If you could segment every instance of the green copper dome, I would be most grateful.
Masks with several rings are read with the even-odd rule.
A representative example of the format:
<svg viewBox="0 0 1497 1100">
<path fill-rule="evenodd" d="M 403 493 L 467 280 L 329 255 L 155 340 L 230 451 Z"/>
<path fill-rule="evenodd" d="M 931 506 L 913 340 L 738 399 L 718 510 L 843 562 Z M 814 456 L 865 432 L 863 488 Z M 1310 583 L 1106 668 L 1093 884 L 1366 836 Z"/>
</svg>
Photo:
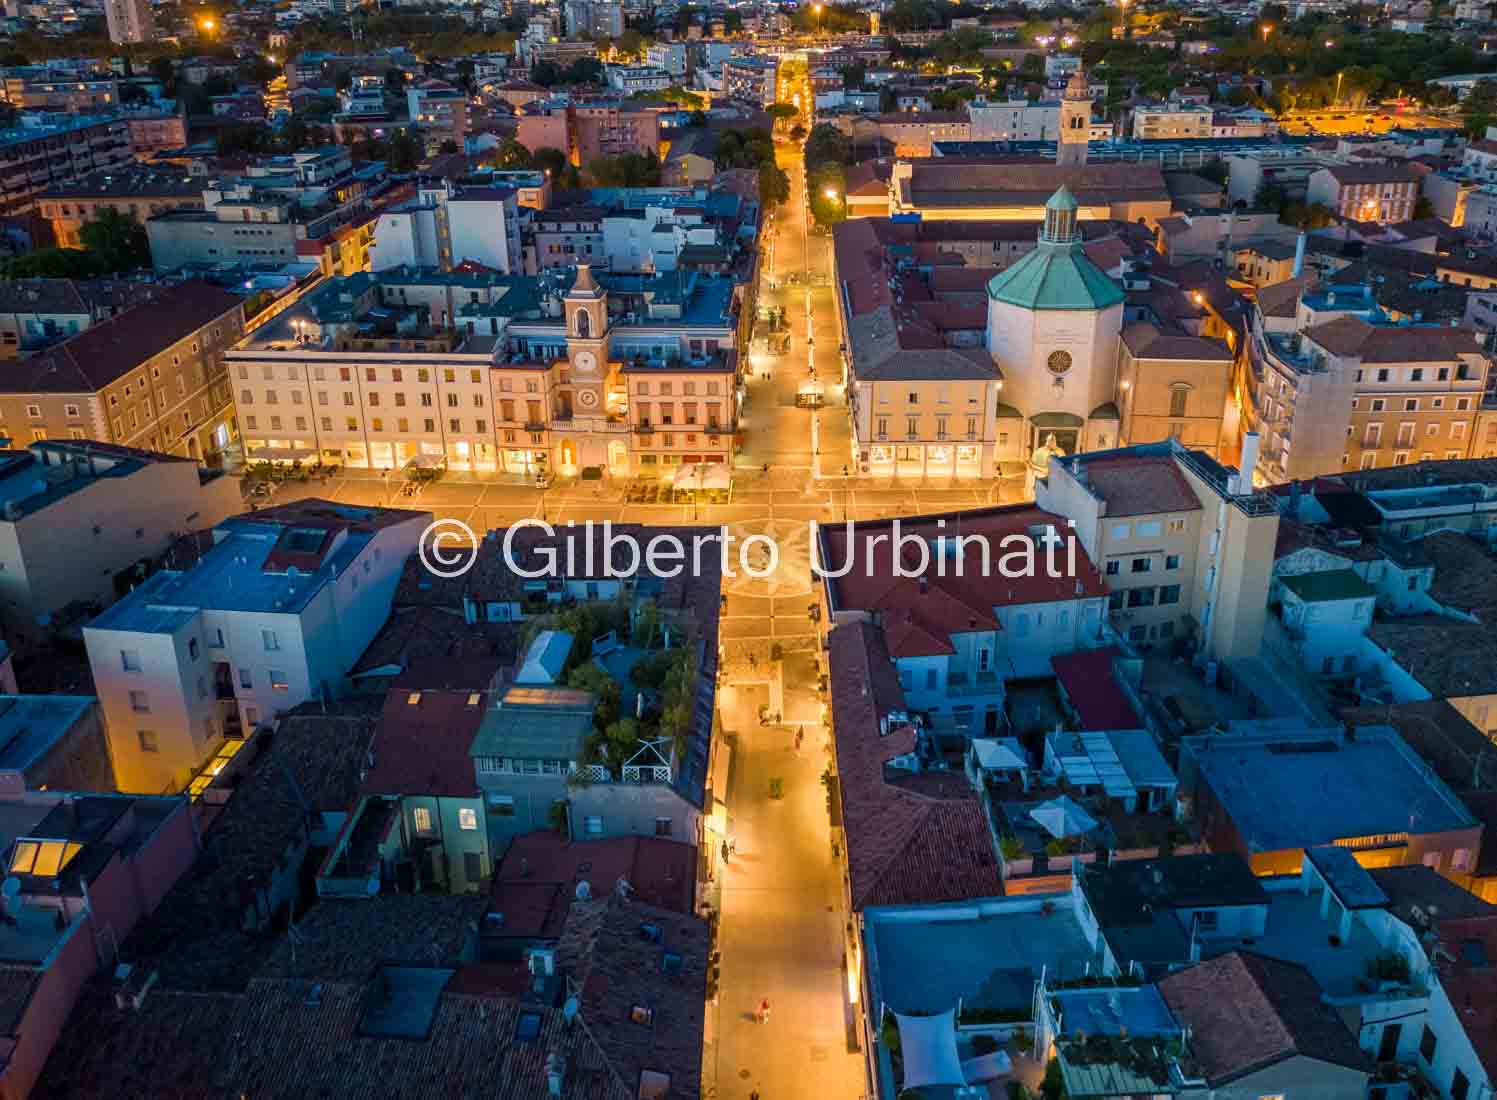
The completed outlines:
<svg viewBox="0 0 1497 1100">
<path fill-rule="evenodd" d="M 1045 223 L 1036 249 L 990 280 L 987 289 L 989 298 L 1031 310 L 1072 311 L 1099 311 L 1124 301 L 1124 291 L 1085 256 L 1077 224 L 1077 203 L 1068 188 L 1063 185 L 1046 204 Z"/>
</svg>

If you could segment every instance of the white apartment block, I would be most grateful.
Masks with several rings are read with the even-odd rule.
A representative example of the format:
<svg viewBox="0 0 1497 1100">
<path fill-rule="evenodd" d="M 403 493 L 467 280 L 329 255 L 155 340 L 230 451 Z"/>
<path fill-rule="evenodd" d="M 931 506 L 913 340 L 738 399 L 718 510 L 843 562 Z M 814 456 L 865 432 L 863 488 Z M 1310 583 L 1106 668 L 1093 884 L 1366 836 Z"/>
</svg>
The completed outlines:
<svg viewBox="0 0 1497 1100">
<path fill-rule="evenodd" d="M 241 507 L 238 479 L 202 469 L 191 460 L 88 441 L 47 441 L 0 457 L 0 621 L 11 644 L 21 647 L 40 637 L 64 609 L 74 604 L 108 606 L 116 597 L 115 578 L 147 558 L 162 554 L 178 536 L 212 526 Z"/>
<path fill-rule="evenodd" d="M 84 637 L 120 790 L 139 792 L 179 792 L 228 735 L 241 735 L 310 699 L 331 699 L 343 694 L 348 673 L 388 617 L 391 600 L 406 560 L 431 518 L 430 513 L 352 507 L 311 499 L 226 520 L 214 529 L 214 543 L 191 569 L 160 571 L 84 628 Z"/>
<path fill-rule="evenodd" d="M 371 269 L 376 272 L 404 266 L 435 268 L 446 272 L 468 260 L 505 275 L 521 271 L 521 253 L 518 193 L 507 187 L 456 187 L 444 180 L 439 185 L 422 188 L 416 198 L 380 213 L 370 251 Z"/>
</svg>

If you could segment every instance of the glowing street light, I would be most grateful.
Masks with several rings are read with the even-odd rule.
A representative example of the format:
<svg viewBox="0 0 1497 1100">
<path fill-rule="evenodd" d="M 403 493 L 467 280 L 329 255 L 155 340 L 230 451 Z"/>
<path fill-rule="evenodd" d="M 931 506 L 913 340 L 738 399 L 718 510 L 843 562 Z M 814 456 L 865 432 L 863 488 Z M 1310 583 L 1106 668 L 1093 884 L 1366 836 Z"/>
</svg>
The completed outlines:
<svg viewBox="0 0 1497 1100">
<path fill-rule="evenodd" d="M 211 17 L 205 17 L 199 21 L 200 28 L 204 31 L 210 34 L 213 32 L 216 26 L 216 20 Z"/>
<path fill-rule="evenodd" d="M 1265 44 L 1266 44 L 1270 35 L 1274 29 L 1274 25 L 1270 23 L 1266 23 L 1262 26 L 1261 31 Z"/>
<path fill-rule="evenodd" d="M 827 187 L 822 194 L 829 200 L 835 202 L 840 201 L 840 194 L 834 187 Z"/>
</svg>

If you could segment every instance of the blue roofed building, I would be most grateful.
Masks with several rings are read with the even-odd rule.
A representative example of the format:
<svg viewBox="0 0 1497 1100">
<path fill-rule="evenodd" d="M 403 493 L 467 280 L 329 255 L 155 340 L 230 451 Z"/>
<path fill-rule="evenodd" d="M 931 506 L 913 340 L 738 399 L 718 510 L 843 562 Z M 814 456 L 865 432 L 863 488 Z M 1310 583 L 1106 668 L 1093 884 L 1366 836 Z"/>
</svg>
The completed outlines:
<svg viewBox="0 0 1497 1100">
<path fill-rule="evenodd" d="M 308 699 L 330 700 L 344 694 L 348 674 L 385 621 L 406 560 L 431 518 L 430 513 L 347 506 L 310 499 L 225 520 L 213 530 L 214 542 L 189 569 L 159 571 L 85 627 L 84 639 L 110 739 L 119 788 L 139 792 L 180 791 L 195 771 L 227 738 L 239 738 Z"/>
<path fill-rule="evenodd" d="M 1183 738 L 1179 768 L 1182 793 L 1213 852 L 1238 852 L 1259 875 L 1292 874 L 1301 868 L 1306 850 L 1331 846 L 1351 851 L 1360 865 L 1370 868 L 1423 864 L 1448 875 L 1470 875 L 1480 848 L 1482 825 L 1455 794 L 1390 726 L 1367 725 L 1344 731 L 1339 727 L 1316 729 L 1277 719 L 1231 723 L 1227 732 Z M 1311 863 L 1327 864 L 1324 853 L 1317 853 Z M 1330 877 L 1345 878 L 1329 863 Z"/>
</svg>

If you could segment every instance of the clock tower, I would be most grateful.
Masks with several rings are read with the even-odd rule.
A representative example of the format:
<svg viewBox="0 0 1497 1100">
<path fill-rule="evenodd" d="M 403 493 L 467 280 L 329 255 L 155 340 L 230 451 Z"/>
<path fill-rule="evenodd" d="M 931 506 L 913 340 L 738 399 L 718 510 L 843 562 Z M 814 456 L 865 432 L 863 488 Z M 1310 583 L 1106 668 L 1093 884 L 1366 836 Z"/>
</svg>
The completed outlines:
<svg viewBox="0 0 1497 1100">
<path fill-rule="evenodd" d="M 575 283 L 564 297 L 564 312 L 575 417 L 606 416 L 604 405 L 608 347 L 608 317 L 606 292 L 595 280 L 587 263 L 578 266 Z"/>
</svg>

